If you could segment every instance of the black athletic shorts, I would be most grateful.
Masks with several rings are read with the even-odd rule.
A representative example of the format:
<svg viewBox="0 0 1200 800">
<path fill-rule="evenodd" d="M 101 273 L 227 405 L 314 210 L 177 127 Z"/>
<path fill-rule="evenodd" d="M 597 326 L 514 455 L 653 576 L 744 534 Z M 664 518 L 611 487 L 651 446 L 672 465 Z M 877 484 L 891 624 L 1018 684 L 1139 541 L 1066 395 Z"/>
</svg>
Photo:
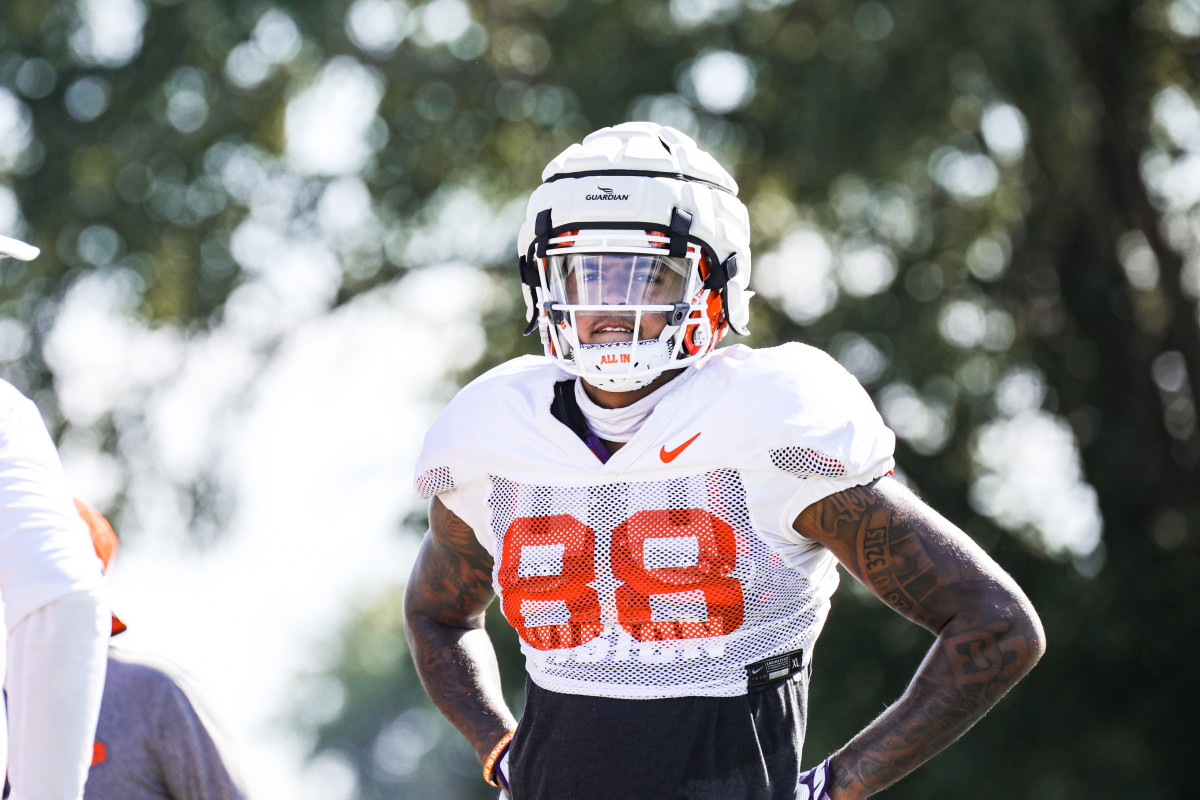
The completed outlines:
<svg viewBox="0 0 1200 800">
<path fill-rule="evenodd" d="M 806 721 L 808 670 L 732 698 L 691 697 L 647 700 L 628 700 L 565 694 L 544 690 L 528 679 L 525 709 L 510 747 L 509 776 L 514 800 L 794 800 Z"/>
</svg>

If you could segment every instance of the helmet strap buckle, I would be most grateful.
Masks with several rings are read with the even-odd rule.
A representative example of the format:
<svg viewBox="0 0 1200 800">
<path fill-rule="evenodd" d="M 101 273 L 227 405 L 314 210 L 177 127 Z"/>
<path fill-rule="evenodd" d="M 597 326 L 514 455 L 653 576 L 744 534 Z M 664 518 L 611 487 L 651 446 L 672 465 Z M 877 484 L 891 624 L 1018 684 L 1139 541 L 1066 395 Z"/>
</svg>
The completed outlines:
<svg viewBox="0 0 1200 800">
<path fill-rule="evenodd" d="M 669 225 L 670 234 L 669 239 L 669 255 L 673 257 L 683 257 L 687 255 L 688 237 L 693 220 L 693 216 L 690 212 L 674 206 Z"/>
</svg>

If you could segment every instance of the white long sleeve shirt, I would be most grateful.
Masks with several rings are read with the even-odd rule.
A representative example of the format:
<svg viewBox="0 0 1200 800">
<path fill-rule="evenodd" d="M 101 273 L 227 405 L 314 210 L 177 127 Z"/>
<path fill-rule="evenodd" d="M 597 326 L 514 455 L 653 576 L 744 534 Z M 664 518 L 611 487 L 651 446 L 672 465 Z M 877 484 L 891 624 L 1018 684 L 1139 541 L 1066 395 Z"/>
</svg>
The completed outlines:
<svg viewBox="0 0 1200 800">
<path fill-rule="evenodd" d="M 0 638 L 0 647 L 7 645 L 7 659 L 0 659 L 7 695 L 8 726 L 0 726 L 0 768 L 6 760 L 14 800 L 79 800 L 92 758 L 92 745 L 102 694 L 110 620 L 101 565 L 68 491 L 59 458 L 36 406 L 11 385 L 0 380 L 0 597 L 8 639 Z"/>
</svg>

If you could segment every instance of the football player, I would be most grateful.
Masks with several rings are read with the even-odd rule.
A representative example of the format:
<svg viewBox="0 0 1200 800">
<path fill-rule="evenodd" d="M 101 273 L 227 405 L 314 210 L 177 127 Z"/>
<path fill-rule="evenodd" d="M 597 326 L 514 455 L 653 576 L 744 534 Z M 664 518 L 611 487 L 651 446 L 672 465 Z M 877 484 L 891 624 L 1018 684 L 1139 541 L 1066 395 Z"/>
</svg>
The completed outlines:
<svg viewBox="0 0 1200 800">
<path fill-rule="evenodd" d="M 544 342 L 545 357 L 521 357 L 493 369 L 462 389 L 429 430 L 417 466 L 417 489 L 431 501 L 429 525 L 406 592 L 407 633 L 419 672 L 432 699 L 475 748 L 487 779 L 518 800 L 637 798 L 863 798 L 892 784 L 960 736 L 1033 666 L 1045 647 L 1040 621 L 1020 587 L 969 538 L 892 478 L 894 440 L 862 387 L 826 353 L 797 343 L 759 351 L 740 345 L 714 349 L 728 333 L 747 334 L 750 268 L 748 216 L 731 175 L 689 138 L 673 128 L 637 121 L 599 130 L 562 153 L 544 171 L 518 239 L 519 269 L 530 324 Z M 885 603 L 937 637 L 904 695 L 837 752 L 803 772 L 800 757 L 813 652 L 838 581 L 838 562 Z M 495 595 L 520 637 L 528 675 L 525 707 L 519 725 L 502 697 L 494 650 L 483 628 L 483 612 Z"/>
<path fill-rule="evenodd" d="M 68 492 L 58 455 L 36 406 L 9 383 L 0 380 L 0 600 L 8 635 L 0 640 L 0 653 L 7 646 L 7 663 L 0 657 L 0 673 L 7 691 L 7 727 L 0 723 L 0 775 L 6 757 L 13 799 L 38 798 L 75 800 L 81 796 L 89 765 L 105 675 L 105 653 L 111 622 L 104 592 L 102 570 Z M 0 266 L 8 255 L 27 260 L 37 255 L 37 249 L 13 239 L 0 236 Z"/>
</svg>

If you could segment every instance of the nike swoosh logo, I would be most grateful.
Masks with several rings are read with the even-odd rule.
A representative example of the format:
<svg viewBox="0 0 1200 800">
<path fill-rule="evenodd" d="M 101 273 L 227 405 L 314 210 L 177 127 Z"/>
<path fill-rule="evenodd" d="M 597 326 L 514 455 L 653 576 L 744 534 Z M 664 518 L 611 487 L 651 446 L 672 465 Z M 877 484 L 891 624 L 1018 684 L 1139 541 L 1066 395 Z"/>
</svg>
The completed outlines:
<svg viewBox="0 0 1200 800">
<path fill-rule="evenodd" d="M 685 449 L 702 434 L 699 432 L 693 436 L 681 445 L 671 450 L 667 450 L 664 444 L 660 450 L 660 458 L 663 463 L 668 463 L 674 460 Z"/>
</svg>

